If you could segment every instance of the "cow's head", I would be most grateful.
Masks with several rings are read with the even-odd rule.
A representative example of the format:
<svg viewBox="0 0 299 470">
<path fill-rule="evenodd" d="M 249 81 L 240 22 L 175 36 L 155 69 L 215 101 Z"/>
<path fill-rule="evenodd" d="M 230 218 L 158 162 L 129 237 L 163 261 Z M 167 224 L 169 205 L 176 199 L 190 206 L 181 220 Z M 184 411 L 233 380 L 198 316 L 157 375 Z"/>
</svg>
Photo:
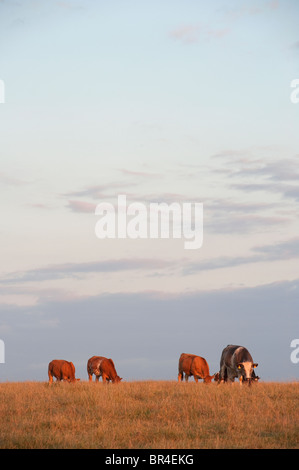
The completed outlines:
<svg viewBox="0 0 299 470">
<path fill-rule="evenodd" d="M 112 383 L 118 383 L 123 379 L 121 378 L 120 378 L 117 374 L 116 376 L 113 380 L 112 378 Z"/>
<path fill-rule="evenodd" d="M 237 368 L 239 372 L 239 374 L 243 376 L 243 379 L 248 380 L 250 384 L 252 378 L 253 370 L 253 369 L 257 367 L 258 365 L 257 363 L 253 363 L 250 361 L 246 362 L 244 362 L 238 363 Z"/>
<path fill-rule="evenodd" d="M 219 381 L 219 372 L 218 372 L 214 374 L 214 381 L 217 382 Z"/>
<path fill-rule="evenodd" d="M 203 379 L 205 384 L 208 384 L 212 382 L 212 380 L 215 376 L 215 374 L 211 375 L 213 376 L 208 375 L 203 378 L 205 379 Z"/>
</svg>

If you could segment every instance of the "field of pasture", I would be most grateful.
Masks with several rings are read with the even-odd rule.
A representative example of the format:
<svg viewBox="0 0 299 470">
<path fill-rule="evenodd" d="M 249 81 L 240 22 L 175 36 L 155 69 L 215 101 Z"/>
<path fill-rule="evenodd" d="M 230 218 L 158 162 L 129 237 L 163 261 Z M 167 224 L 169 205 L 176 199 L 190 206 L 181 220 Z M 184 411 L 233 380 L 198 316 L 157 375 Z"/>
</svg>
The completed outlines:
<svg viewBox="0 0 299 470">
<path fill-rule="evenodd" d="M 93 448 L 102 449 L 181 449 L 254 448 L 258 449 L 299 448 L 299 383 L 263 383 L 255 384 L 251 387 L 224 384 L 180 383 L 173 381 L 158 381 L 126 382 L 116 385 L 84 382 L 72 383 L 55 383 L 51 386 L 44 382 L 12 382 L 0 383 L 0 448 L 13 449 Z"/>
</svg>

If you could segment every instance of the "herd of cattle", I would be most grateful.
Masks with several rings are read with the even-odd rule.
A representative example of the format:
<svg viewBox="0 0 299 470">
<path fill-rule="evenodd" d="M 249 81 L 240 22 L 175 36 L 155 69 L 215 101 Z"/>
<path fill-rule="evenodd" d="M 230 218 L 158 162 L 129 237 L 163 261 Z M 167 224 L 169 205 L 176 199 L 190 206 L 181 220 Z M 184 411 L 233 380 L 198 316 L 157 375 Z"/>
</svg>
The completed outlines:
<svg viewBox="0 0 299 470">
<path fill-rule="evenodd" d="M 195 355 L 182 353 L 179 359 L 178 370 L 178 381 L 180 382 L 185 377 L 186 382 L 191 375 L 197 384 L 198 379 L 203 379 L 204 383 L 209 383 L 213 380 L 219 383 L 228 382 L 233 382 L 237 377 L 241 386 L 244 381 L 250 386 L 252 382 L 256 382 L 260 379 L 255 374 L 254 369 L 258 364 L 253 362 L 252 356 L 244 346 L 229 345 L 223 349 L 220 361 L 220 371 L 214 375 L 210 375 L 209 366 L 205 358 Z M 123 380 L 117 374 L 113 360 L 102 356 L 92 356 L 87 363 L 87 372 L 90 383 L 94 374 L 97 382 L 101 376 L 104 383 L 110 382 L 117 383 Z M 75 368 L 72 362 L 61 360 L 54 360 L 49 363 L 48 372 L 50 385 L 53 381 L 53 376 L 58 381 L 64 381 L 73 382 L 79 380 L 75 378 Z"/>
</svg>

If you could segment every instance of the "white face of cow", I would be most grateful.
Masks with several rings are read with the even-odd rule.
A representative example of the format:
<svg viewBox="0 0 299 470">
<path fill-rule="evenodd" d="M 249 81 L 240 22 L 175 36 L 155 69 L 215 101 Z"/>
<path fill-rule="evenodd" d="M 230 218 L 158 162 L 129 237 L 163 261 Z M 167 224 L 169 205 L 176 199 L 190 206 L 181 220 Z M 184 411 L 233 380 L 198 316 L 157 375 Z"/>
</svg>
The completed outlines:
<svg viewBox="0 0 299 470">
<path fill-rule="evenodd" d="M 253 370 L 253 368 L 257 366 L 257 364 L 253 364 L 252 362 L 243 362 L 238 364 L 238 370 L 241 376 L 242 374 L 245 379 L 251 379 Z"/>
<path fill-rule="evenodd" d="M 243 364 L 244 374 L 246 378 L 247 379 L 251 378 L 252 374 L 253 368 L 252 362 L 244 362 L 243 361 L 242 366 Z"/>
</svg>

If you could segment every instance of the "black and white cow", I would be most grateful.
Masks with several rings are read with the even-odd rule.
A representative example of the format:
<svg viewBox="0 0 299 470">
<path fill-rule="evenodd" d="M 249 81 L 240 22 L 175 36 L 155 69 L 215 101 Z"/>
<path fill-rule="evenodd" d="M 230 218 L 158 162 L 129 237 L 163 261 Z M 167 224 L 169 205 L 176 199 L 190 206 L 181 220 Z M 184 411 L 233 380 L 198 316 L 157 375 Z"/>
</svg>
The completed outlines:
<svg viewBox="0 0 299 470">
<path fill-rule="evenodd" d="M 252 381 L 254 381 L 256 376 L 253 369 L 259 365 L 257 363 L 253 363 L 252 357 L 248 350 L 245 347 L 236 345 L 228 345 L 222 352 L 220 363 L 220 370 L 219 374 L 218 383 L 229 381 L 230 382 L 234 382 L 235 378 L 239 379 L 241 386 L 243 381 L 245 381 L 250 385 Z"/>
</svg>

